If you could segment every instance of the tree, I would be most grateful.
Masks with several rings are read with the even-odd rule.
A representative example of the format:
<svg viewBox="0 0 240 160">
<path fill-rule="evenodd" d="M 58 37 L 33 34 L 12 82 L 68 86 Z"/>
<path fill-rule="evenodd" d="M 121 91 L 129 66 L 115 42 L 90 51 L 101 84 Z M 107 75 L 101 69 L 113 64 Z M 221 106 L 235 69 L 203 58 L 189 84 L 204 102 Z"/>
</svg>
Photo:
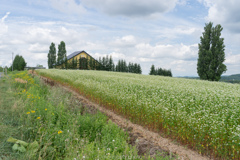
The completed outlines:
<svg viewBox="0 0 240 160">
<path fill-rule="evenodd" d="M 138 74 L 142 74 L 142 70 L 140 64 L 138 64 L 137 67 L 137 72 Z"/>
<path fill-rule="evenodd" d="M 16 55 L 13 61 L 13 70 L 19 70 L 17 71 L 23 70 L 24 70 L 24 69 L 26 65 L 27 64 L 22 56 Z"/>
<path fill-rule="evenodd" d="M 88 58 L 82 57 L 79 59 L 79 69 L 89 69 L 88 60 Z"/>
<path fill-rule="evenodd" d="M 97 60 L 93 59 L 93 70 L 96 70 L 96 61 Z"/>
<path fill-rule="evenodd" d="M 44 68 L 43 67 L 43 65 L 37 64 L 36 67 Z"/>
<path fill-rule="evenodd" d="M 150 71 L 149 75 L 155 75 L 156 70 L 155 72 L 155 66 L 153 64 L 150 69 Z"/>
<path fill-rule="evenodd" d="M 90 57 L 89 64 L 90 69 L 93 70 L 93 58 Z"/>
<path fill-rule="evenodd" d="M 65 68 L 66 69 L 72 68 L 71 67 L 71 66 L 68 61 L 67 57 L 66 56 L 64 60 Z"/>
<path fill-rule="evenodd" d="M 222 63 L 225 61 L 225 52 L 224 38 L 220 38 L 221 34 L 221 31 L 224 29 L 219 24 L 214 27 L 212 22 L 209 22 L 204 28 L 203 36 L 200 37 L 200 41 L 198 55 L 199 55 L 198 59 L 197 68 L 197 72 L 200 78 L 200 79 L 214 81 L 219 81 L 223 73 L 226 72 L 227 68 L 225 64 Z"/>
<path fill-rule="evenodd" d="M 58 52 L 57 63 L 59 64 L 63 64 L 64 61 L 66 57 L 66 53 L 65 42 L 63 41 L 62 40 L 58 46 Z"/>
<path fill-rule="evenodd" d="M 53 68 L 53 65 L 56 65 L 56 51 L 55 44 L 52 42 L 49 48 L 48 59 L 48 68 Z"/>
<path fill-rule="evenodd" d="M 110 71 L 114 71 L 114 63 L 112 57 L 113 56 L 110 56 L 109 63 Z"/>
</svg>

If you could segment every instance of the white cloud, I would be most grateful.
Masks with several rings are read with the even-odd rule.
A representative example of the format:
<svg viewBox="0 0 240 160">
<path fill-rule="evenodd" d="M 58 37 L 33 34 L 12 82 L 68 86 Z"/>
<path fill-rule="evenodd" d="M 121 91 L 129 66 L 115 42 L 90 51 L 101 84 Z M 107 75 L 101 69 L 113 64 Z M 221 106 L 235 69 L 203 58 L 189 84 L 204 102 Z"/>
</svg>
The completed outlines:
<svg viewBox="0 0 240 160">
<path fill-rule="evenodd" d="M 81 3 L 88 7 L 94 8 L 103 12 L 110 15 L 115 15 L 134 16 L 147 16 L 156 13 L 162 13 L 167 12 L 173 9 L 177 3 L 179 1 L 177 0 L 147 0 L 149 1 L 143 0 L 94 0 L 81 0 Z"/>
<path fill-rule="evenodd" d="M 74 13 L 72 14 L 79 14 L 81 15 L 85 13 L 86 11 L 86 9 L 80 4 L 78 4 L 74 1 L 76 0 L 50 0 L 52 7 L 64 13 L 70 14 Z"/>
<path fill-rule="evenodd" d="M 113 45 L 117 47 L 134 47 L 137 43 L 137 42 L 136 38 L 132 35 L 126 35 L 128 36 L 124 36 L 120 38 L 118 38 L 114 41 L 109 43 L 111 44 L 109 45 Z"/>
<path fill-rule="evenodd" d="M 182 45 L 184 44 L 178 45 L 166 45 L 158 44 L 154 46 L 145 43 L 141 43 L 141 44 L 136 45 L 136 49 L 139 56 L 146 58 L 148 57 L 151 58 L 168 58 L 175 59 L 192 60 L 196 60 L 197 58 L 197 44 L 191 45 Z"/>
<path fill-rule="evenodd" d="M 9 1 L 4 2 L 10 6 L 5 11 L 11 11 L 11 17 L 8 13 L 0 16 L 0 65 L 10 65 L 11 59 L 11 53 L 23 55 L 29 66 L 36 66 L 36 64 L 42 64 L 47 67 L 47 55 L 51 41 L 56 44 L 56 49 L 61 40 L 65 42 L 68 55 L 75 51 L 84 50 L 97 59 L 101 56 L 111 55 L 116 63 L 120 59 L 124 59 L 128 62 L 140 63 L 144 74 L 148 74 L 152 63 L 156 66 L 172 70 L 174 76 L 197 75 L 196 67 L 199 38 L 202 34 L 205 21 L 194 16 L 197 14 L 194 10 L 202 7 L 188 0 L 117 0 L 48 0 L 44 1 L 38 0 L 29 0 L 33 3 L 29 4 L 22 2 L 15 6 Z M 209 9 L 209 18 L 214 19 L 214 25 L 218 20 L 222 22 L 224 30 L 222 34 L 225 39 L 226 51 L 231 51 L 233 54 L 226 54 L 226 62 L 228 69 L 227 74 L 235 73 L 239 73 L 239 58 L 238 54 L 240 38 L 240 34 L 226 32 L 225 27 L 232 30 L 231 26 L 238 26 L 238 15 L 233 13 L 230 9 L 237 10 L 231 3 L 236 1 L 231 0 L 226 4 L 227 10 L 220 8 L 228 2 L 220 0 L 197 0 Z M 181 16 L 187 13 L 197 19 L 198 21 Z M 201 11 L 201 16 L 207 13 L 202 14 L 206 9 Z M 217 16 L 221 10 L 224 12 Z M 12 6 L 16 8 L 16 10 L 12 10 Z M 236 7 L 240 3 L 235 3 Z"/>
<path fill-rule="evenodd" d="M 162 39 L 164 38 L 165 39 L 171 40 L 179 38 L 183 36 L 191 36 L 193 42 L 193 39 L 195 43 L 196 38 L 198 41 L 202 32 L 202 28 L 193 26 L 179 25 L 178 26 L 168 27 L 162 27 L 156 28 L 154 32 L 155 32 L 158 37 Z"/>
<path fill-rule="evenodd" d="M 228 53 L 227 55 L 226 53 L 226 59 L 224 63 L 224 64 L 229 65 L 236 65 L 240 66 L 240 55 L 239 54 L 237 55 L 233 55 L 232 53 Z"/>
<path fill-rule="evenodd" d="M 184 6 L 188 4 L 186 3 L 190 0 L 178 0 L 177 4 Z"/>
<path fill-rule="evenodd" d="M 9 31 L 4 33 L 1 37 L 5 39 L 0 39 L 0 58 L 1 60 L 0 65 L 8 65 L 12 64 L 7 62 L 11 59 L 11 54 L 13 51 L 15 55 L 18 54 L 22 55 L 26 61 L 28 66 L 36 66 L 36 64 L 41 64 L 47 67 L 47 55 L 51 42 L 55 43 L 57 49 L 59 43 L 63 40 L 66 44 L 66 48 L 69 54 L 77 50 L 84 49 L 84 44 L 92 42 L 86 42 L 86 35 L 79 25 L 72 26 L 64 22 L 60 23 L 49 23 L 35 22 L 23 23 L 19 21 L 15 22 L 16 21 L 11 21 L 8 25 Z M 95 46 L 90 45 L 91 48 Z"/>
<path fill-rule="evenodd" d="M 35 54 L 31 57 L 35 60 L 39 60 L 38 61 L 40 60 L 41 63 L 42 60 L 47 61 L 47 58 L 46 53 L 38 53 L 36 54 Z"/>
<path fill-rule="evenodd" d="M 7 18 L 10 13 L 11 12 L 7 12 L 5 16 L 2 18 L 1 17 L 1 21 L 3 24 L 6 18 Z"/>
<path fill-rule="evenodd" d="M 232 32 L 239 33 L 240 33 L 240 16 L 239 11 L 240 1 L 238 0 L 227 0 L 229 1 L 223 0 L 199 0 L 200 2 L 205 4 L 206 7 L 209 7 L 208 15 L 207 17 L 207 21 L 212 21 L 215 23 L 223 25 L 225 27 Z"/>
<path fill-rule="evenodd" d="M 8 31 L 8 27 L 5 23 L 5 19 L 7 18 L 10 13 L 11 12 L 7 12 L 5 16 L 1 18 L 0 25 L 0 35 L 2 35 Z"/>
<path fill-rule="evenodd" d="M 121 53 L 113 52 L 112 52 L 108 55 L 111 55 L 113 59 L 116 59 L 114 60 L 119 59 L 124 59 L 125 57 L 125 55 Z"/>
<path fill-rule="evenodd" d="M 45 46 L 47 45 L 43 46 L 43 45 L 39 43 L 34 43 L 36 44 L 31 44 L 28 49 L 28 51 L 30 51 L 32 53 L 48 53 L 49 47 Z"/>
</svg>

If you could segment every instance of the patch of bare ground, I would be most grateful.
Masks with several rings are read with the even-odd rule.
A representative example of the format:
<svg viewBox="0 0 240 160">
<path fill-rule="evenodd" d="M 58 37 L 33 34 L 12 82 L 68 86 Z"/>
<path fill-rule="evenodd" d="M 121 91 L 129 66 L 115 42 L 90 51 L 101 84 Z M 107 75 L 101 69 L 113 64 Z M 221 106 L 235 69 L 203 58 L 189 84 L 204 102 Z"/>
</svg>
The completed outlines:
<svg viewBox="0 0 240 160">
<path fill-rule="evenodd" d="M 85 97 L 80 94 L 69 86 L 62 85 L 56 82 L 55 81 L 45 77 L 41 77 L 42 80 L 46 83 L 52 86 L 55 86 L 62 87 L 65 91 L 70 92 L 82 103 L 83 107 L 83 113 L 86 109 L 91 113 L 95 113 L 98 111 L 97 110 L 103 113 L 108 116 L 111 121 L 112 121 L 124 130 L 127 131 L 130 137 L 129 142 L 131 145 L 135 145 L 138 149 L 139 155 L 150 154 L 151 157 L 155 157 L 156 154 L 161 155 L 164 157 L 166 156 L 171 157 L 174 159 L 189 160 L 208 160 L 211 158 L 198 154 L 198 152 L 197 152 L 187 148 L 187 147 L 174 143 L 174 141 L 170 139 L 162 137 L 159 133 L 154 132 L 147 129 L 137 124 L 135 124 L 126 119 L 110 110 L 103 107 L 91 101 Z"/>
<path fill-rule="evenodd" d="M 27 82 L 27 81 L 20 78 L 15 78 L 16 83 L 17 82 L 26 84 Z"/>
</svg>

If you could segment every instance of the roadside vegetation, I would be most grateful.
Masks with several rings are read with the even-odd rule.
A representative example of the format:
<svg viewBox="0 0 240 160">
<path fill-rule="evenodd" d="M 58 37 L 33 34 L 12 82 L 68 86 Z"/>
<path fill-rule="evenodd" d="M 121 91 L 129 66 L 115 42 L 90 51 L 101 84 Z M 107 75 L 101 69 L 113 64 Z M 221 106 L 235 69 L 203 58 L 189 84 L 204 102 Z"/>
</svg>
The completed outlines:
<svg viewBox="0 0 240 160">
<path fill-rule="evenodd" d="M 179 142 L 197 150 L 201 154 L 208 155 L 215 158 L 230 159 L 240 159 L 240 136 L 240 119 L 239 114 L 240 90 L 240 86 L 238 85 L 224 83 L 164 77 L 160 76 L 149 76 L 133 74 L 96 71 L 68 70 L 38 70 L 38 74 L 48 77 L 62 83 L 62 84 L 71 86 L 89 98 L 122 115 L 134 122 L 153 130 L 163 132 L 167 135 L 175 139 Z"/>
<path fill-rule="evenodd" d="M 55 87 L 50 87 L 45 85 L 40 82 L 38 77 L 32 77 L 25 72 L 15 72 L 15 73 L 0 79 L 0 115 L 1 119 L 0 124 L 0 159 L 72 159 L 70 160 L 79 159 L 151 159 L 149 155 L 139 156 L 136 148 L 128 144 L 128 134 L 114 124 L 104 115 L 97 111 L 93 112 L 83 107 L 81 103 L 74 98 L 70 93 L 65 93 L 62 89 Z M 159 156 L 155 159 L 165 159 Z"/>
</svg>

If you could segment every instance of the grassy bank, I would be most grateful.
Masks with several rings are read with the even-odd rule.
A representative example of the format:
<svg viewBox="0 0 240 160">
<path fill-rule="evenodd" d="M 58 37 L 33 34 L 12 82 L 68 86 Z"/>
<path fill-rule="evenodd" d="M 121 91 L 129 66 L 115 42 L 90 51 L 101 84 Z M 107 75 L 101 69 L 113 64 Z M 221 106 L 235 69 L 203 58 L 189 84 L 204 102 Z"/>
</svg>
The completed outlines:
<svg viewBox="0 0 240 160">
<path fill-rule="evenodd" d="M 62 89 L 54 87 L 51 88 L 41 83 L 37 77 L 32 78 L 25 72 L 22 72 L 0 79 L 0 115 L 1 119 L 0 126 L 1 130 L 0 131 L 0 158 L 5 159 L 90 159 L 152 159 L 147 156 L 138 156 L 136 148 L 128 144 L 128 134 L 122 131 L 119 127 L 114 124 L 104 115 L 96 111 L 93 112 L 83 107 L 79 101 L 76 101 L 70 93 L 65 93 Z M 17 139 L 25 141 L 28 145 L 17 144 L 19 148 L 15 151 L 11 150 L 14 143 L 7 142 L 8 137 L 13 137 Z M 163 159 L 160 155 L 157 159 Z M 21 150 L 23 146 L 26 150 Z"/>
</svg>

